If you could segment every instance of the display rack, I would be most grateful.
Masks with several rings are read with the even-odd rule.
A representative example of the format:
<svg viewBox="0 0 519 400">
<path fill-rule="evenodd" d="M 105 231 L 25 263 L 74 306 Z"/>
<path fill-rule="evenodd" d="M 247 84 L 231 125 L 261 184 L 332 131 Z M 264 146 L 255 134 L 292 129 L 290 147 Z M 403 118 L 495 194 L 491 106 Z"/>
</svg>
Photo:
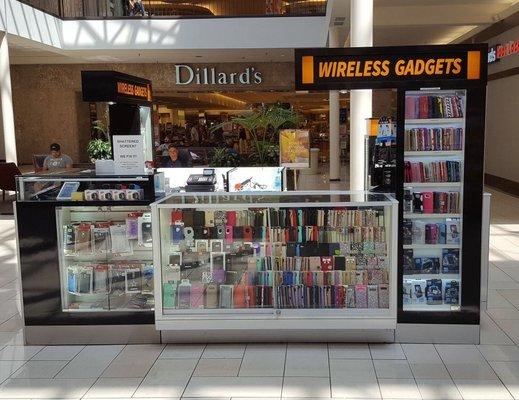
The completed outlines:
<svg viewBox="0 0 519 400">
<path fill-rule="evenodd" d="M 112 207 L 72 207 L 57 207 L 58 239 L 60 258 L 60 271 L 63 312 L 118 312 L 125 311 L 132 312 L 153 310 L 154 305 L 153 286 L 153 271 L 151 215 L 149 207 L 116 206 Z"/>
<path fill-rule="evenodd" d="M 463 205 L 466 96 L 466 90 L 422 90 L 405 92 L 404 174 L 403 235 L 403 287 L 402 294 L 403 311 L 460 311 L 462 268 L 461 262 L 463 222 Z"/>
<path fill-rule="evenodd" d="M 161 249 L 155 253 L 155 263 L 161 271 L 155 275 L 155 287 L 157 292 L 156 325 L 158 330 L 225 329 L 232 325 L 234 329 L 287 329 L 299 327 L 311 330 L 336 329 L 394 329 L 396 325 L 396 248 L 397 202 L 388 195 L 340 192 L 314 192 L 294 193 L 272 192 L 229 195 L 219 194 L 175 194 L 152 205 L 155 245 Z"/>
</svg>

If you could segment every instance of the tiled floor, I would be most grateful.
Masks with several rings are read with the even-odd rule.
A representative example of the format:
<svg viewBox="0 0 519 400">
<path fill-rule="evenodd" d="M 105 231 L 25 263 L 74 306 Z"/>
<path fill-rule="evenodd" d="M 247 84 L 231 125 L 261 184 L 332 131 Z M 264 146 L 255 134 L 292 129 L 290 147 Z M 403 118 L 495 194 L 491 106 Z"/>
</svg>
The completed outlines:
<svg viewBox="0 0 519 400">
<path fill-rule="evenodd" d="M 191 398 L 234 399 L 273 398 L 410 399 L 519 399 L 519 274 L 519 199 L 491 190 L 493 194 L 490 259 L 488 309 L 482 316 L 481 345 L 383 344 L 277 344 L 78 346 L 23 346 L 21 331 L 19 283 L 15 271 L 14 225 L 11 218 L 0 220 L 0 363 L 0 399 L 32 399 L 55 398 L 69 399 L 146 398 Z M 312 177 L 305 182 L 315 184 L 319 178 Z"/>
</svg>

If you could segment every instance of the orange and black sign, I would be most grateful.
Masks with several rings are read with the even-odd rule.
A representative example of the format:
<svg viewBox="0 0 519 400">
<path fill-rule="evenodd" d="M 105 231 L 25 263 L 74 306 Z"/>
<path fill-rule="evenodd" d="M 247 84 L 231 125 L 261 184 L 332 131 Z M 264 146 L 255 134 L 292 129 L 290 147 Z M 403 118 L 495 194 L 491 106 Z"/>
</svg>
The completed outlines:
<svg viewBox="0 0 519 400">
<path fill-rule="evenodd" d="M 110 102 L 119 103 L 148 104 L 152 102 L 152 94 L 151 81 L 141 78 L 113 71 L 82 71 L 82 84 L 83 100 L 90 102 Z"/>
<path fill-rule="evenodd" d="M 339 48 L 299 49 L 295 50 L 296 68 L 296 90 L 321 90 L 356 89 L 378 87 L 395 87 L 411 81 L 425 82 L 450 81 L 480 81 L 486 79 L 486 49 L 479 45 L 466 45 L 460 46 L 435 46 L 363 48 Z"/>
</svg>

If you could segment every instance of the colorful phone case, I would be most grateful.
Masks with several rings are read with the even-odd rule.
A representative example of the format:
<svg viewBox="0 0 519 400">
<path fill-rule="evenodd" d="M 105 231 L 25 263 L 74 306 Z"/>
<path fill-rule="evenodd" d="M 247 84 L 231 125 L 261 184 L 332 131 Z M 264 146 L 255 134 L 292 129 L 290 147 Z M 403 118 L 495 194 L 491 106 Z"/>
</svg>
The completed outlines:
<svg viewBox="0 0 519 400">
<path fill-rule="evenodd" d="M 229 225 L 228 224 L 225 228 L 225 243 L 228 244 L 232 244 L 233 242 L 233 226 Z"/>
<path fill-rule="evenodd" d="M 234 297 L 233 295 L 234 308 L 245 308 L 247 307 L 246 300 L 246 288 L 244 285 L 240 284 L 234 287 Z"/>
<path fill-rule="evenodd" d="M 200 283 L 192 283 L 191 286 L 190 296 L 190 300 L 191 308 L 193 309 L 204 308 L 204 285 Z"/>
<path fill-rule="evenodd" d="M 236 224 L 236 211 L 227 211 L 226 215 L 227 225 L 231 226 L 235 226 Z"/>
<path fill-rule="evenodd" d="M 215 309 L 213 308 L 218 308 L 218 285 L 215 283 L 211 283 L 207 285 L 205 297 L 205 307 L 208 308 Z"/>
</svg>

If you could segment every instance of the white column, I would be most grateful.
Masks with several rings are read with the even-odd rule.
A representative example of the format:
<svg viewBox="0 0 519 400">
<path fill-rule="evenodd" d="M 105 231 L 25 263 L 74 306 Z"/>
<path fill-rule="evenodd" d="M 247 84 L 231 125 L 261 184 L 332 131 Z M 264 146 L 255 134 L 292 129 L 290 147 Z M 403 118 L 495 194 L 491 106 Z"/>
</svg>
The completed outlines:
<svg viewBox="0 0 519 400">
<path fill-rule="evenodd" d="M 335 181 L 340 180 L 340 143 L 339 122 L 340 110 L 339 91 L 335 90 L 329 91 L 329 160 L 330 164 L 329 177 L 330 181 Z M 337 28 L 330 28 L 329 33 L 329 47 L 342 47 L 339 43 L 339 33 Z"/>
<path fill-rule="evenodd" d="M 5 152 L 5 158 L 7 162 L 12 162 L 17 163 L 16 143 L 15 134 L 14 117 L 12 99 L 12 93 L 8 47 L 7 38 L 5 33 L 1 31 L 0 36 L 0 114 L 1 118 L 0 133 L 3 137 L 4 148 Z"/>
<path fill-rule="evenodd" d="M 372 90 L 352 90 L 350 93 L 350 190 L 364 190 L 365 168 L 365 164 L 364 139 L 367 132 L 366 118 L 372 117 Z M 350 43 L 351 47 L 366 47 L 373 46 L 373 0 L 351 0 L 351 20 Z"/>
</svg>

